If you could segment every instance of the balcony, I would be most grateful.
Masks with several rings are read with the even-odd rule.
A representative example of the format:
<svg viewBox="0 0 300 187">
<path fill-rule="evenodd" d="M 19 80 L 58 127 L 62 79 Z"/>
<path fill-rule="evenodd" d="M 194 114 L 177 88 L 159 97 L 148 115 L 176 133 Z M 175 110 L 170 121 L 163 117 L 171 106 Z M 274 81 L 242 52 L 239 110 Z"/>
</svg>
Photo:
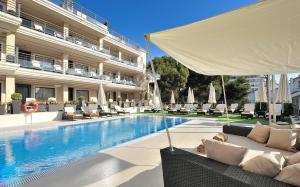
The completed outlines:
<svg viewBox="0 0 300 187">
<path fill-rule="evenodd" d="M 0 26 L 1 24 L 0 31 L 1 34 L 2 30 L 7 33 L 7 30 L 15 32 L 20 25 L 21 21 L 21 19 L 19 17 L 19 11 L 15 12 L 17 11 L 11 10 L 7 10 L 6 4 L 5 3 L 0 1 Z"/>
</svg>

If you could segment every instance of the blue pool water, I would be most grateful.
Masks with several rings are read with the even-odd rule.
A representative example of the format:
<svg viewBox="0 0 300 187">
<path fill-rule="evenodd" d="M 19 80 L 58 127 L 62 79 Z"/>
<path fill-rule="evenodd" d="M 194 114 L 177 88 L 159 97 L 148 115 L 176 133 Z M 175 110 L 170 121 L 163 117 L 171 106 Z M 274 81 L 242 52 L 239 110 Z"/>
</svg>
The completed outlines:
<svg viewBox="0 0 300 187">
<path fill-rule="evenodd" d="M 154 133 L 165 128 L 164 127 L 163 118 L 158 116 L 157 117 L 143 116 L 137 116 L 120 119 L 93 122 L 69 126 L 62 126 L 46 130 L 21 132 L 14 135 L 0 135 L 0 186 L 13 181 L 17 181 L 28 175 L 33 174 L 77 160 L 85 156 L 90 155 L 104 149 L 144 136 Z M 190 119 L 184 118 L 171 118 L 167 117 L 166 120 L 169 127 L 177 125 L 188 121 Z"/>
</svg>

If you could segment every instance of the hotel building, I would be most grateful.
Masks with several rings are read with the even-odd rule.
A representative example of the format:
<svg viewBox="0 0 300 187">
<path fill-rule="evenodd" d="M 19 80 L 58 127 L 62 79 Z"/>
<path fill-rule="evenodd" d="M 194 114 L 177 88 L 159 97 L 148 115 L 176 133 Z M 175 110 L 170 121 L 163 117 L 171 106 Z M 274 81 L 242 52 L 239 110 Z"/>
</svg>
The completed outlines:
<svg viewBox="0 0 300 187">
<path fill-rule="evenodd" d="M 138 45 L 121 35 L 110 29 L 108 21 L 102 18 L 71 0 L 0 0 L 0 55 L 1 59 L 0 66 L 0 84 L 1 102 L 9 102 L 12 94 L 16 92 L 22 94 L 24 98 L 35 98 L 38 100 L 46 100 L 51 97 L 56 98 L 57 102 L 65 102 L 75 100 L 80 96 L 84 96 L 89 101 L 97 101 L 97 95 L 100 83 L 102 83 L 107 96 L 107 100 L 111 98 L 115 101 L 119 98 L 123 100 L 141 100 L 143 93 L 148 84 L 145 85 L 146 75 L 146 52 Z"/>
</svg>

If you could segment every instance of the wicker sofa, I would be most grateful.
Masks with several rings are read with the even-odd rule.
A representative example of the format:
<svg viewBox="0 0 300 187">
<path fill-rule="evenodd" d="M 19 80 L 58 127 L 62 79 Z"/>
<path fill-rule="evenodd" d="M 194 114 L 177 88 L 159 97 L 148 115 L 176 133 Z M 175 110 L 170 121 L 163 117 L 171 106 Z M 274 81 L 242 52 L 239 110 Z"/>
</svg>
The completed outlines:
<svg viewBox="0 0 300 187">
<path fill-rule="evenodd" d="M 213 186 L 220 187 L 218 186 L 239 187 L 248 187 L 252 186 L 259 187 L 257 186 L 270 187 L 282 187 L 293 186 L 288 184 L 280 182 L 272 178 L 256 174 L 242 170 L 240 167 L 235 166 L 231 166 L 200 156 L 190 152 L 175 148 L 172 152 L 169 148 L 165 148 L 160 151 L 161 155 L 163 172 L 164 186 L 168 187 L 185 186 L 201 186 L 206 187 Z M 249 127 L 245 127 L 225 125 L 223 128 L 223 132 L 229 134 L 241 136 L 247 136 L 253 128 Z"/>
</svg>

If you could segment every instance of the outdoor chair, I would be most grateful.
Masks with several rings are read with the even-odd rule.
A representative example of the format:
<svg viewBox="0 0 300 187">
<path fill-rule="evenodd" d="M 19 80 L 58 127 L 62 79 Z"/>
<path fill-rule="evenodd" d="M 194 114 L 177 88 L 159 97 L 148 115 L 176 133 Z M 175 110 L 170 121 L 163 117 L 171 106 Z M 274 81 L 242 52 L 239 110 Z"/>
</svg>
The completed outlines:
<svg viewBox="0 0 300 187">
<path fill-rule="evenodd" d="M 59 65 L 58 64 L 54 64 L 54 72 L 61 73 L 63 73 L 62 67 Z"/>
<path fill-rule="evenodd" d="M 276 118 L 280 118 L 282 115 L 282 104 L 275 104 L 275 112 Z M 265 117 L 268 118 L 270 114 L 272 118 L 274 114 L 273 109 L 273 105 L 271 105 L 270 109 L 269 107 L 269 112 L 266 113 Z"/>
<path fill-rule="evenodd" d="M 105 115 L 106 114 L 108 116 L 113 116 L 118 115 L 118 113 L 114 111 L 113 111 L 106 106 L 102 106 L 101 108 Z"/>
<path fill-rule="evenodd" d="M 34 69 L 41 70 L 42 68 L 40 62 L 33 60 L 32 63 L 32 68 Z"/>
<path fill-rule="evenodd" d="M 244 110 L 245 111 L 241 112 L 241 118 L 245 118 L 249 119 L 250 118 L 254 118 L 255 104 L 251 103 L 248 103 L 244 105 Z"/>
<path fill-rule="evenodd" d="M 211 104 L 203 104 L 202 107 L 203 108 L 197 111 L 197 115 L 206 115 L 211 107 L 213 105 Z"/>
<path fill-rule="evenodd" d="M 126 110 L 125 109 L 120 107 L 121 106 L 116 105 L 114 108 L 118 114 L 130 114 L 130 112 Z"/>
<path fill-rule="evenodd" d="M 82 119 L 83 118 L 83 114 L 81 114 L 77 113 L 74 107 L 64 107 L 63 119 L 70 120 L 75 120 L 73 119 L 77 118 L 75 119 L 80 118 Z"/>
<path fill-rule="evenodd" d="M 238 103 L 232 103 L 230 106 L 230 108 L 228 110 L 229 113 L 235 113 L 237 111 L 238 107 Z"/>
<path fill-rule="evenodd" d="M 92 118 L 93 117 L 99 117 L 99 113 L 97 113 L 97 110 L 92 110 L 85 106 L 82 106 L 81 109 L 83 113 L 83 116 L 86 117 Z"/>
<path fill-rule="evenodd" d="M 192 104 L 186 104 L 183 106 L 184 107 L 180 109 L 179 113 L 182 114 L 187 114 L 191 112 L 191 110 Z"/>
<path fill-rule="evenodd" d="M 224 114 L 225 112 L 226 105 L 224 104 L 217 104 L 217 105 L 214 111 L 213 110 L 213 115 L 220 116 Z"/>
<path fill-rule="evenodd" d="M 175 104 L 175 106 L 174 107 L 170 107 L 168 110 L 169 115 L 170 114 L 174 114 L 178 112 L 179 110 L 180 112 L 181 104 Z"/>
</svg>

